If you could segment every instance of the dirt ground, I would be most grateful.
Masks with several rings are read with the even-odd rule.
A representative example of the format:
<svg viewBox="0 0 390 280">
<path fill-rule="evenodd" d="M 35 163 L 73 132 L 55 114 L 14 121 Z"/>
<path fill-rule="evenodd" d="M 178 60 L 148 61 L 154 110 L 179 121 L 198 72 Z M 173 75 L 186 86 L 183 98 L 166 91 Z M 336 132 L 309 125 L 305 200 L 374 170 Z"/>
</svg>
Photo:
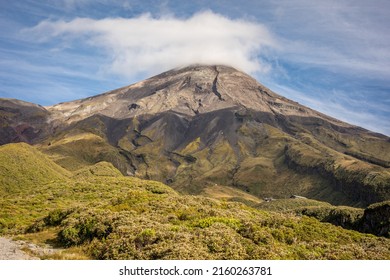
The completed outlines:
<svg viewBox="0 0 390 280">
<path fill-rule="evenodd" d="M 39 258 L 28 255 L 26 252 L 22 251 L 22 248 L 26 248 L 32 250 L 35 245 L 26 243 L 27 242 L 21 241 L 14 241 L 11 239 L 3 237 L 0 237 L 0 260 L 38 260 Z"/>
</svg>

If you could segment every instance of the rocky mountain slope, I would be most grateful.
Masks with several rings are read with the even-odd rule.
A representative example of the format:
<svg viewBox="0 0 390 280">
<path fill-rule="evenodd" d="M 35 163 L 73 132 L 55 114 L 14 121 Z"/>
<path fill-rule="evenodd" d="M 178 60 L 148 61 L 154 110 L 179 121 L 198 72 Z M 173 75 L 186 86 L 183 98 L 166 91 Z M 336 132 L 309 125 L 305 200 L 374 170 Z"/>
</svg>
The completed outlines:
<svg viewBox="0 0 390 280">
<path fill-rule="evenodd" d="M 12 142 L 30 142 L 39 140 L 41 135 L 44 136 L 48 135 L 48 131 L 47 120 L 50 114 L 46 109 L 38 105 L 14 99 L 8 99 L 0 98 L 0 145 Z"/>
<path fill-rule="evenodd" d="M 211 66 L 196 65 L 169 71 L 130 86 L 85 99 L 59 104 L 45 108 L 19 101 L 0 99 L 1 144 L 22 141 L 31 143 L 65 169 L 72 171 L 102 161 L 110 162 L 124 174 L 163 182 L 184 193 L 211 193 L 217 188 L 228 186 L 258 197 L 288 198 L 292 195 L 300 195 L 337 204 L 363 206 L 390 199 L 390 141 L 389 137 L 342 122 L 310 109 L 274 93 L 246 74 L 226 66 Z"/>
</svg>

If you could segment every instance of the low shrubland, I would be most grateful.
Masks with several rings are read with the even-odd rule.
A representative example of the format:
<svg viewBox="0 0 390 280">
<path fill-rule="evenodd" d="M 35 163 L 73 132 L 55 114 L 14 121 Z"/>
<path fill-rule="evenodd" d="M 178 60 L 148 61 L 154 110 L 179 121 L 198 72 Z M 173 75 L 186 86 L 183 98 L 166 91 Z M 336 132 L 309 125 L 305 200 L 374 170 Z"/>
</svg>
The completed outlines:
<svg viewBox="0 0 390 280">
<path fill-rule="evenodd" d="M 259 210 L 237 202 L 229 202 L 199 196 L 181 195 L 162 183 L 123 176 L 110 164 L 102 162 L 71 173 L 52 167 L 52 162 L 45 157 L 41 160 L 48 162 L 46 174 L 56 174 L 49 178 L 42 176 L 34 181 L 16 180 L 24 184 L 12 184 L 6 173 L 1 173 L 3 182 L 0 200 L 0 233 L 52 244 L 69 252 L 77 252 L 76 258 L 107 259 L 390 259 L 390 240 L 386 238 L 344 229 L 327 223 L 322 223 L 315 218 L 290 212 L 279 212 Z M 14 167 L 19 169 L 15 176 L 24 176 L 22 170 L 32 164 L 27 156 L 24 163 Z M 38 153 L 28 153 L 29 148 L 24 147 L 19 152 L 28 154 L 34 161 L 44 155 Z M 4 156 L 0 166 L 0 171 L 10 166 Z M 50 258 L 62 258 L 59 254 Z M 8 152 L 3 146 L 2 152 Z M 40 172 L 38 167 L 34 172 Z"/>
</svg>

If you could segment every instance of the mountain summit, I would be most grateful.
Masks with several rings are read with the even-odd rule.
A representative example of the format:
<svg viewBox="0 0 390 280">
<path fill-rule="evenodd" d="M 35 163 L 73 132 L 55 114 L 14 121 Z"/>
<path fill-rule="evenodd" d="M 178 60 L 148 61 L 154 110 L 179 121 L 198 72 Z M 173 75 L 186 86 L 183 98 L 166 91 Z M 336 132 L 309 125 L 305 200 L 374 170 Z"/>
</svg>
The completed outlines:
<svg viewBox="0 0 390 280">
<path fill-rule="evenodd" d="M 211 66 L 194 65 L 188 67 L 172 70 L 135 84 L 97 96 L 72 102 L 63 103 L 47 108 L 52 114 L 54 120 L 66 121 L 68 123 L 88 117 L 98 113 L 112 118 L 121 119 L 149 114 L 157 114 L 169 111 L 183 114 L 189 116 L 193 116 L 229 108 L 239 108 L 255 110 L 274 115 L 281 114 L 291 116 L 313 117 L 324 118 L 328 121 L 342 126 L 351 127 L 351 126 L 321 114 L 276 94 L 259 83 L 250 76 L 231 67 L 219 65 Z"/>
<path fill-rule="evenodd" d="M 45 108 L 15 100 L 0 99 L 1 143 L 24 141 L 36 144 L 38 148 L 48 154 L 62 167 L 72 170 L 101 161 L 109 161 L 124 174 L 162 181 L 183 192 L 210 195 L 220 192 L 232 192 L 232 187 L 258 197 L 286 198 L 295 195 L 313 198 L 337 204 L 364 206 L 374 202 L 390 199 L 390 141 L 388 137 L 334 119 L 274 93 L 246 74 L 228 66 L 212 66 L 195 65 L 172 70 L 132 85 L 89 98 L 59 104 Z"/>
</svg>

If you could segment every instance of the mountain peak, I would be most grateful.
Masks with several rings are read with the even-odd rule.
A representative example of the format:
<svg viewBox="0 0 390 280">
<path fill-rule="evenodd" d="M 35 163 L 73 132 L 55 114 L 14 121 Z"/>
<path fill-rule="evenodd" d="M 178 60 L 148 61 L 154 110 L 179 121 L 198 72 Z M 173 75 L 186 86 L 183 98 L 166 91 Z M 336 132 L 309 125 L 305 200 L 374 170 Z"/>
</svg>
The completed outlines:
<svg viewBox="0 0 390 280">
<path fill-rule="evenodd" d="M 187 72 L 208 71 L 229 72 L 242 72 L 233 67 L 228 65 L 218 64 L 191 64 L 189 65 L 185 65 L 171 69 L 167 71 L 160 74 L 160 75 L 176 73 L 181 72 Z"/>
<path fill-rule="evenodd" d="M 83 119 L 98 113 L 112 118 L 123 119 L 143 115 L 155 114 L 170 111 L 189 116 L 193 116 L 229 108 L 237 108 L 237 110 L 244 110 L 248 109 L 273 115 L 280 114 L 284 115 L 326 118 L 327 120 L 339 124 L 346 125 L 279 95 L 262 85 L 249 75 L 230 66 L 222 65 L 204 65 L 196 64 L 170 70 L 140 82 L 90 98 L 55 105 L 47 108 L 51 112 L 52 120 L 69 123 Z"/>
</svg>

